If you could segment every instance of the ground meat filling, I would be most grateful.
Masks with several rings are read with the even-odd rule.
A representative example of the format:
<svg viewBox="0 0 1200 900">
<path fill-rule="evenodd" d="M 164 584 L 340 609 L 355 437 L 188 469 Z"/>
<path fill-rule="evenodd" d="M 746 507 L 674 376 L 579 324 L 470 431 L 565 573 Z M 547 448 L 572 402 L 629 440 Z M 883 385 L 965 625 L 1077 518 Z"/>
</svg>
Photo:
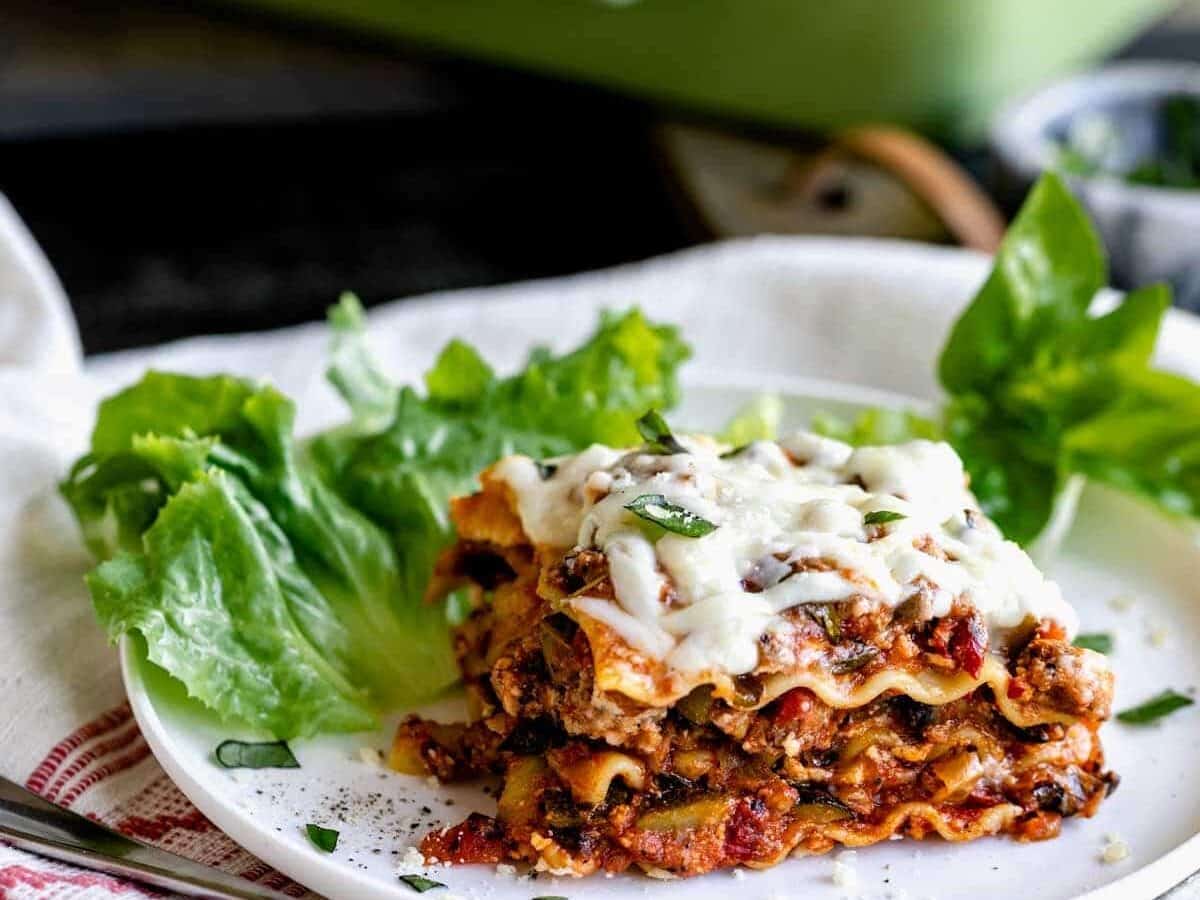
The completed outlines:
<svg viewBox="0 0 1200 900">
<path fill-rule="evenodd" d="M 625 773 L 612 779 L 602 797 L 582 797 L 580 765 L 611 750 L 608 744 L 572 736 L 551 716 L 530 720 L 509 717 L 457 731 L 435 729 L 415 718 L 400 727 L 405 740 L 420 742 L 420 758 L 442 779 L 503 771 L 508 775 L 505 794 L 523 794 L 519 802 L 503 802 L 497 819 L 430 835 L 421 850 L 434 859 L 464 861 L 464 846 L 481 846 L 477 862 L 492 862 L 499 846 L 504 859 L 534 863 L 560 853 L 576 868 L 618 870 L 634 864 L 692 875 L 729 865 L 768 864 L 797 846 L 819 853 L 840 840 L 864 844 L 880 838 L 889 815 L 906 804 L 927 803 L 964 834 L 990 809 L 1004 812 L 1003 829 L 1025 839 L 1052 837 L 1064 817 L 1091 814 L 1110 787 L 1093 729 L 1083 724 L 1053 726 L 1031 736 L 1000 717 L 983 687 L 980 694 L 937 707 L 925 706 L 902 696 L 882 697 L 863 709 L 835 712 L 801 688 L 749 716 L 743 739 L 735 744 L 715 721 L 701 726 L 672 710 L 661 724 L 660 752 L 628 755 L 636 766 L 636 787 Z M 928 818 L 917 816 L 897 824 L 900 832 L 921 838 L 931 830 Z M 548 843 L 536 850 L 534 838 Z"/>
<path fill-rule="evenodd" d="M 539 869 L 572 874 L 640 868 L 689 876 L 727 866 L 773 864 L 797 848 L 820 853 L 839 843 L 858 846 L 896 834 L 964 839 L 1004 832 L 1028 841 L 1055 836 L 1065 816 L 1090 816 L 1116 782 L 1105 770 L 1096 728 L 1110 713 L 1111 677 L 1097 677 L 1092 656 L 1070 645 L 1056 625 L 1030 622 L 991 647 L 984 623 L 968 603 L 955 603 L 946 616 L 933 617 L 932 586 L 922 586 L 895 610 L 862 598 L 796 607 L 785 614 L 789 637 L 764 639 L 759 673 L 737 679 L 733 697 L 720 700 L 709 686 L 698 687 L 667 709 L 596 690 L 592 650 L 585 632 L 561 609 L 571 595 L 612 596 L 605 556 L 593 550 L 576 551 L 545 567 L 525 545 L 463 539 L 438 565 L 442 587 L 468 585 L 475 609 L 456 631 L 456 651 L 467 685 L 472 725 L 442 725 L 411 717 L 398 729 L 391 762 L 399 770 L 453 780 L 500 774 L 505 778 L 496 817 L 473 815 L 460 825 L 427 836 L 421 850 L 428 858 L 452 862 L 525 861 Z M 836 676 L 861 681 L 886 668 L 980 675 L 986 660 L 999 659 L 1011 676 L 1004 700 L 1022 708 L 1052 710 L 1063 721 L 1021 729 L 1004 717 L 987 683 L 956 700 L 932 707 L 890 690 L 855 710 L 834 708 L 803 686 L 761 703 L 772 663 L 817 648 Z"/>
</svg>

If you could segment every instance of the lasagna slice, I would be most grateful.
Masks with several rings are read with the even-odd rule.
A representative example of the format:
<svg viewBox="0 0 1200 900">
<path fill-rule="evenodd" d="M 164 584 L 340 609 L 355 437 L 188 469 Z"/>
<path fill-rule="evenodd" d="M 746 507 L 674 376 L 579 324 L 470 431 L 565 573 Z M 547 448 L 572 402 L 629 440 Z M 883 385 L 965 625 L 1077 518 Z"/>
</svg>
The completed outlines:
<svg viewBox="0 0 1200 900">
<path fill-rule="evenodd" d="M 435 582 L 440 592 L 466 587 L 473 610 L 455 633 L 456 652 L 468 692 L 471 722 L 453 725 L 412 718 L 400 724 L 391 756 L 396 769 L 452 780 L 502 776 L 496 817 L 478 815 L 425 837 L 425 857 L 455 863 L 527 862 L 540 871 L 577 875 L 637 867 L 652 875 L 692 875 L 728 866 L 767 867 L 795 852 L 817 853 L 903 835 L 960 841 L 1003 832 L 1027 841 L 1054 837 L 1066 816 L 1091 816 L 1117 779 L 1105 769 L 1097 729 L 1109 715 L 1113 680 L 1103 655 L 1071 645 L 1076 613 L 1019 547 L 1005 540 L 977 508 L 956 453 L 943 442 L 857 448 L 805 433 L 732 449 L 701 436 L 659 441 L 632 451 L 594 446 L 573 457 L 540 462 L 519 455 L 501 460 L 482 475 L 482 491 L 452 502 L 458 541 L 440 560 Z"/>
</svg>

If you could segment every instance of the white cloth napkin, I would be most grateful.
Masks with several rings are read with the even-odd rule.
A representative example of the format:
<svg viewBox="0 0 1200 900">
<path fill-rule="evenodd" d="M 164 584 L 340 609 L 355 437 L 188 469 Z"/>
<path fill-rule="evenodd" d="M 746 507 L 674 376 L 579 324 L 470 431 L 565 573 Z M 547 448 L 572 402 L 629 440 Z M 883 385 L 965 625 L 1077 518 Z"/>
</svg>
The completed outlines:
<svg viewBox="0 0 1200 900">
<path fill-rule="evenodd" d="M 270 378 L 299 402 L 301 432 L 334 422 L 343 414 L 321 371 L 327 331 L 320 323 L 270 333 L 201 338 L 81 361 L 78 339 L 60 285 L 11 208 L 0 197 L 0 774 L 129 833 L 249 878 L 303 893 L 231 843 L 191 807 L 154 762 L 126 707 L 114 652 L 94 622 L 81 577 L 92 564 L 54 487 L 72 459 L 83 450 L 98 397 L 134 380 L 148 367 L 194 372 L 227 371 Z M 534 342 L 562 348 L 579 341 L 594 327 L 598 310 L 639 304 L 652 317 L 679 324 L 695 351 L 690 377 L 757 379 L 780 373 L 848 382 L 925 399 L 937 397 L 933 361 L 948 326 L 986 273 L 987 259 L 971 253 L 895 242 L 764 238 L 709 246 L 615 270 L 499 288 L 462 291 L 393 303 L 370 311 L 372 340 L 381 359 L 400 380 L 416 381 L 444 342 L 455 335 L 473 342 L 499 370 L 516 368 Z M 91 900 L 131 887 L 0 846 L 0 898 L 51 897 Z M 1200 320 L 1173 313 L 1160 344 L 1160 361 L 1167 366 L 1200 378 Z"/>
</svg>

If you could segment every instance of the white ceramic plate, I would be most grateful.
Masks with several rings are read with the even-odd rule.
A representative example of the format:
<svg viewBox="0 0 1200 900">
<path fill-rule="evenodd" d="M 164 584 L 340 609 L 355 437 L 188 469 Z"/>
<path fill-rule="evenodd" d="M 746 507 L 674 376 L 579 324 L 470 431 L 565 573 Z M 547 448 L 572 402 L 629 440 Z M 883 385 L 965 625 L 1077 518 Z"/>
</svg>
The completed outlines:
<svg viewBox="0 0 1200 900">
<path fill-rule="evenodd" d="M 454 896 L 484 900 L 524 900 L 549 894 L 584 900 L 625 897 L 771 900 L 775 898 L 959 898 L 1009 900 L 1020 892 L 1040 900 L 1081 897 L 1132 900 L 1158 896 L 1200 867 L 1200 781 L 1195 778 L 1195 758 L 1200 749 L 1200 708 L 1183 710 L 1156 725 L 1137 728 L 1113 722 L 1102 733 L 1111 767 L 1122 775 L 1121 787 L 1094 819 L 1067 821 L 1060 839 L 1034 845 L 993 838 L 956 846 L 939 840 L 888 842 L 858 851 L 852 864 L 858 883 L 854 890 L 833 884 L 833 856 L 790 860 L 773 870 L 718 873 L 683 882 L 659 882 L 635 875 L 580 880 L 499 876 L 491 867 L 414 868 L 401 862 L 407 848 L 432 826 L 459 821 L 470 811 L 491 812 L 495 802 L 477 786 L 440 786 L 373 767 L 361 759 L 360 747 L 386 748 L 394 721 L 378 733 L 294 742 L 301 770 L 224 771 L 212 761 L 212 750 L 223 738 L 250 737 L 223 726 L 184 697 L 180 687 L 142 659 L 136 642 L 125 641 L 122 657 L 128 695 L 145 736 L 161 764 L 201 811 L 245 847 L 295 879 L 328 896 L 388 900 L 417 896 L 396 877 L 404 873 L 424 874 L 446 884 Z M 1169 686 L 1185 691 L 1200 681 L 1200 548 L 1193 533 L 1163 519 L 1135 500 L 1091 486 L 1084 491 L 1076 523 L 1050 570 L 1080 611 L 1085 630 L 1116 634 L 1117 709 L 1131 706 Z M 721 387 L 692 385 L 673 421 L 686 428 L 710 431 L 763 388 L 786 395 L 785 426 L 801 427 L 815 410 L 845 411 L 869 403 L 904 403 L 901 397 L 803 379 L 755 378 Z M 303 825 L 311 822 L 341 831 L 337 852 L 325 855 L 308 844 Z M 1120 835 L 1132 854 L 1115 865 L 1099 860 L 1109 834 Z M 431 710 L 437 716 L 461 716 L 453 699 Z"/>
</svg>

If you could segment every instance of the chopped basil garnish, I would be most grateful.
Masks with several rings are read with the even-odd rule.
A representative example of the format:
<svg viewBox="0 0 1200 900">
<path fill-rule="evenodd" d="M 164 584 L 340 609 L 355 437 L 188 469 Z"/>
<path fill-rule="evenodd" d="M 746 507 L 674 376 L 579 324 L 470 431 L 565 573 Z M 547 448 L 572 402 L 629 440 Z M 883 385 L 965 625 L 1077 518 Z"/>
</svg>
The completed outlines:
<svg viewBox="0 0 1200 900">
<path fill-rule="evenodd" d="M 1138 725 L 1151 723 L 1181 708 L 1193 705 L 1194 699 L 1168 688 L 1158 695 L 1138 706 L 1119 712 L 1116 717 L 1121 722 Z"/>
<path fill-rule="evenodd" d="M 339 836 L 338 830 L 329 829 L 313 824 L 306 824 L 306 830 L 307 836 L 314 846 L 323 851 L 329 853 L 333 852 L 336 848 Z"/>
<path fill-rule="evenodd" d="M 556 473 L 558 469 L 558 465 L 553 463 L 547 463 L 539 461 L 535 463 L 541 480 L 546 481 L 552 478 Z"/>
<path fill-rule="evenodd" d="M 697 538 L 707 535 L 717 528 L 715 524 L 681 506 L 670 502 L 661 494 L 644 494 L 624 506 L 639 517 L 681 536 Z"/>
<path fill-rule="evenodd" d="M 227 740 L 216 746 L 215 757 L 218 763 L 224 768 L 299 768 L 300 764 L 285 741 L 267 742 L 245 742 L 237 740 Z"/>
<path fill-rule="evenodd" d="M 636 425 L 639 432 L 646 442 L 645 452 L 662 455 L 670 455 L 688 452 L 674 436 L 660 413 L 652 409 L 637 420 Z"/>
<path fill-rule="evenodd" d="M 837 642 L 840 638 L 840 620 L 836 612 L 829 604 L 822 603 L 805 605 L 805 609 L 816 622 L 821 625 L 831 642 Z"/>
<path fill-rule="evenodd" d="M 1111 653 L 1113 646 L 1113 639 L 1111 635 L 1106 633 L 1087 633 L 1078 635 L 1072 643 L 1077 647 L 1096 651 L 1105 654 Z"/>
<path fill-rule="evenodd" d="M 720 459 L 729 459 L 737 457 L 751 446 L 750 444 L 742 444 L 718 455 Z"/>
<path fill-rule="evenodd" d="M 853 654 L 833 662 L 830 669 L 836 674 L 847 674 L 862 668 L 877 657 L 879 652 L 875 647 L 863 646 Z"/>
<path fill-rule="evenodd" d="M 881 525 L 907 518 L 906 514 L 890 510 L 876 510 L 866 514 L 863 520 L 865 525 Z"/>
<path fill-rule="evenodd" d="M 445 884 L 441 883 L 420 875 L 407 874 L 405 875 L 400 875 L 399 879 L 419 894 L 438 888 L 446 888 Z"/>
</svg>

